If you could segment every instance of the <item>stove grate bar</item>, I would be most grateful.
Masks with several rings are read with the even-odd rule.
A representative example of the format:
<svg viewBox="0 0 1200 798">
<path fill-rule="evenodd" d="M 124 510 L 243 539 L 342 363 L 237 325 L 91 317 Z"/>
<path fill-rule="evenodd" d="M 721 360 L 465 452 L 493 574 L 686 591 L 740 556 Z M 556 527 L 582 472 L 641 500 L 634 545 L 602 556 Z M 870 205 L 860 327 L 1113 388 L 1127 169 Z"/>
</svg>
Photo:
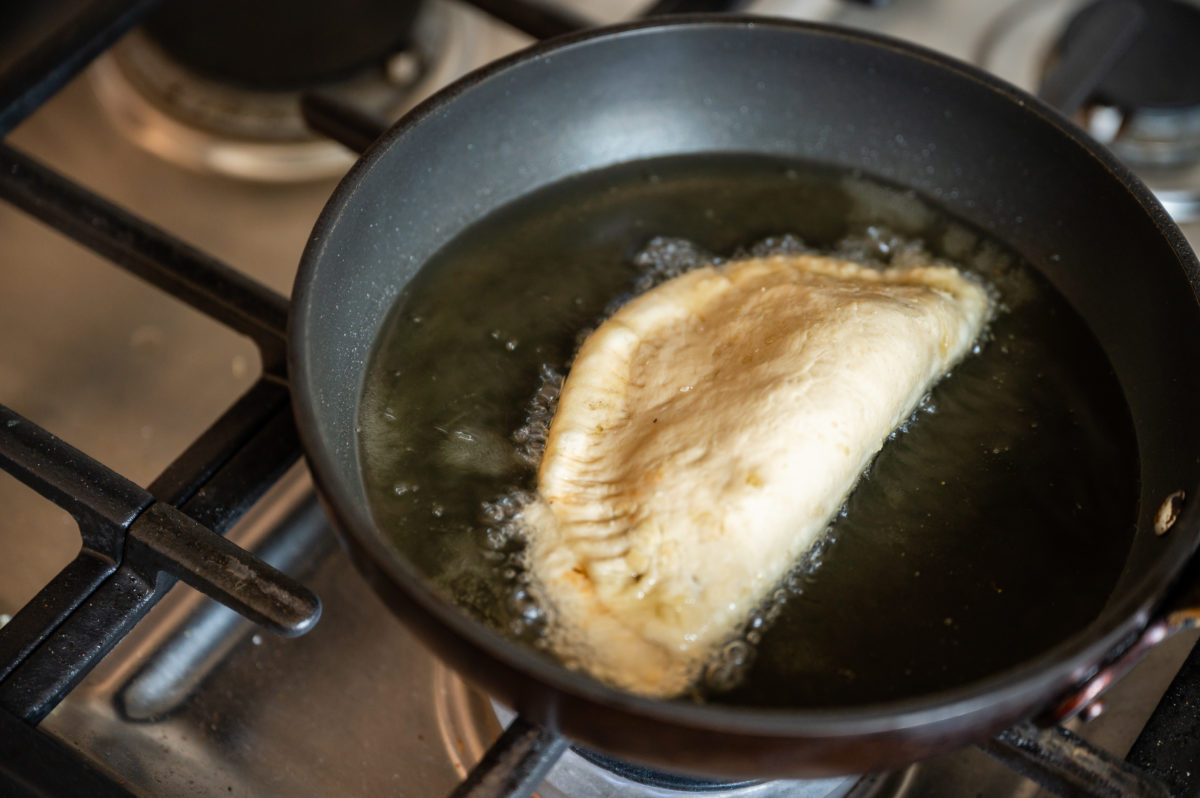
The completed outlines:
<svg viewBox="0 0 1200 798">
<path fill-rule="evenodd" d="M 541 783 L 545 776 L 566 750 L 569 744 L 567 740 L 554 732 L 534 724 L 519 715 L 509 725 L 472 770 L 465 781 L 452 792 L 450 798 L 528 798 Z"/>
<path fill-rule="evenodd" d="M 127 491 L 139 500 L 138 510 L 129 509 L 129 523 L 117 530 L 116 560 L 76 559 L 31 602 L 0 630 L 0 649 L 11 657 L 0 661 L 0 708 L 35 725 L 111 650 L 179 578 L 283 635 L 307 632 L 320 616 L 320 602 L 310 591 L 219 537 L 299 458 L 300 449 L 286 387 L 263 378 L 155 481 L 150 494 L 135 487 Z M 63 471 L 66 463 L 84 462 L 103 479 L 122 486 L 123 479 L 22 418 L 17 424 L 0 424 L 0 454 L 20 449 L 13 439 L 34 439 L 45 442 L 37 468 L 26 463 L 25 471 Z M 68 504 L 76 500 L 69 494 L 57 497 Z M 17 469 L 18 478 L 31 476 Z"/>
<path fill-rule="evenodd" d="M 1057 795 L 1072 798 L 1171 798 L 1171 792 L 1155 776 L 1091 744 L 1061 726 L 1040 728 L 1029 721 L 1017 724 L 978 747 L 1007 766 Z"/>
<path fill-rule="evenodd" d="M 749 5 L 752 0 L 658 0 L 642 11 L 641 16 L 647 17 L 677 14 L 719 13 L 740 11 L 742 7 Z"/>
<path fill-rule="evenodd" d="M 160 578 L 125 563 L 106 579 L 31 654 L 18 664 L 0 685 L 0 708 L 30 724 L 38 724 L 133 627 L 165 593 L 173 581 L 164 576 Z"/>
<path fill-rule="evenodd" d="M 572 11 L 559 5 L 535 0 L 463 0 L 469 5 L 505 24 L 536 39 L 544 39 L 576 32 L 591 27 L 594 23 Z M 750 0 L 656 0 L 643 9 L 638 16 L 647 17 L 652 16 L 695 13 L 715 13 L 736 11 L 749 4 Z M 876 4 L 871 0 L 865 0 L 870 4 Z"/>
<path fill-rule="evenodd" d="M 59 0 L 53 3 L 6 3 L 0 10 L 0 136 L 5 135 L 47 100 L 105 49 L 144 17 L 161 0 Z"/>
<path fill-rule="evenodd" d="M 0 466 L 75 517 L 83 542 L 81 552 L 0 631 L 0 680 L 4 678 L 64 621 L 116 568 L 122 558 L 126 531 L 141 512 L 153 503 L 152 495 L 8 408 L 0 404 Z"/>
<path fill-rule="evenodd" d="M 562 8 L 552 3 L 540 2 L 536 0 L 463 0 L 469 5 L 505 24 L 536 39 L 543 39 L 575 32 L 593 26 L 591 22 L 568 9 Z"/>
<path fill-rule="evenodd" d="M 7 145 L 0 144 L 0 197 L 81 244 L 254 341 L 260 350 L 265 376 L 283 382 L 286 372 L 287 298 L 73 182 Z"/>
<path fill-rule="evenodd" d="M 132 794 L 110 777 L 82 758 L 76 750 L 30 726 L 8 713 L 0 711 L 0 793 L 9 798 L 62 798 L 66 796 L 85 796 L 89 798 L 132 798 Z"/>
<path fill-rule="evenodd" d="M 45 641 L 59 628 L 62 624 L 118 568 L 114 562 L 83 551 L 57 574 L 6 624 L 0 628 L 0 684 Z"/>
<path fill-rule="evenodd" d="M 269 468 L 279 473 L 299 457 L 298 437 L 290 417 L 290 395 L 282 385 L 266 379 L 258 381 L 151 483 L 148 490 L 157 500 L 185 508 L 192 517 L 215 531 L 224 532 L 268 486 L 258 479 L 242 473 L 243 467 L 231 472 L 215 484 L 210 484 L 217 473 L 273 420 L 279 426 L 271 434 L 278 442 L 280 460 Z M 255 495 L 239 496 L 247 481 L 258 484 Z M 239 484 L 224 484 L 232 478 Z"/>
<path fill-rule="evenodd" d="M 386 121 L 332 92 L 314 89 L 301 93 L 300 106 L 303 118 L 309 129 L 336 141 L 360 156 L 387 131 L 388 125 Z"/>
<path fill-rule="evenodd" d="M 1169 687 L 1127 756 L 1128 761 L 1154 774 L 1168 784 L 1174 797 L 1200 796 L 1200 645 L 1196 645 Z"/>
<path fill-rule="evenodd" d="M 0 466 L 45 497 L 69 512 L 79 524 L 84 548 L 115 563 L 120 560 L 122 535 L 139 513 L 152 503 L 153 498 L 148 492 L 6 407 L 0 404 Z"/>
</svg>

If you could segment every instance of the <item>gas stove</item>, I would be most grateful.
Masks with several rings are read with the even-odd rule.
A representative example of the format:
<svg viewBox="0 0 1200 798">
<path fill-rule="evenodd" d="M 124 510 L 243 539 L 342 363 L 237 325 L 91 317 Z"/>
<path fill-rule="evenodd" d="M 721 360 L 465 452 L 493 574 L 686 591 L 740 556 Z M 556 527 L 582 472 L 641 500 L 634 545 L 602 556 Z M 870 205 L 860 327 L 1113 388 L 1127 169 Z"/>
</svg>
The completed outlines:
<svg viewBox="0 0 1200 798">
<path fill-rule="evenodd" d="M 86 677 L 21 736 L 5 718 L 0 749 L 0 793 L 13 773 L 40 772 L 41 786 L 11 782 L 13 794 L 214 795 L 447 795 L 466 778 L 513 716 L 438 663 L 371 592 L 340 549 L 295 453 L 279 455 L 273 472 L 238 502 L 254 506 L 215 514 L 230 539 L 301 582 L 321 598 L 323 619 L 303 637 L 276 637 L 187 586 L 172 587 Z M 303 125 L 297 76 L 276 62 L 269 81 L 248 80 L 238 59 L 211 62 L 174 38 L 168 21 L 131 31 L 18 125 L 4 143 L 254 279 L 267 299 L 286 296 L 302 249 L 318 214 L 354 155 Z M 138 485 L 158 485 L 241 397 L 274 396 L 271 350 L 152 285 L 133 279 L 88 248 L 1 202 L 0 402 Z M 828 22 L 900 37 L 973 62 L 1035 93 L 1087 42 L 1086 1 L 899 0 L 878 4 L 825 0 L 760 0 L 740 10 Z M 891 773 L 820 781 L 719 783 L 605 761 L 588 751 L 567 750 L 537 791 L 544 798 L 705 795 L 753 798 L 784 796 L 1034 796 L 1040 788 L 976 748 Z M 1173 90 L 1132 89 L 1122 74 L 1148 69 L 1145 43 L 1108 53 L 1118 64 L 1073 113 L 1078 122 L 1134 165 L 1197 244 L 1200 238 L 1200 148 L 1196 143 L 1200 93 L 1193 97 L 1195 47 L 1153 79 Z M 361 112 L 369 126 L 395 118 L 442 84 L 531 40 L 476 8 L 440 0 L 416 5 L 405 36 L 379 39 L 370 65 L 334 63 L 327 74 L 303 78 Z M 1187 659 L 1197 636 L 1185 633 L 1158 648 L 1104 698 L 1104 710 L 1070 727 L 1097 747 L 1165 773 L 1175 747 L 1196 763 L 1195 717 L 1177 710 L 1200 691 L 1200 661 Z M 77 554 L 81 540 L 74 517 L 0 470 L 0 623 L 15 617 Z M 1197 6 L 1180 1 L 1143 3 L 1144 29 L 1179 35 L 1200 16 Z M 555 7 L 599 23 L 631 18 L 645 4 L 618 0 L 566 3 Z M 1200 794 L 1200 776 L 1170 774 L 1181 794 Z M 1171 686 L 1173 698 L 1150 720 L 1181 665 L 1193 675 Z M 103 225 L 85 214 L 81 227 Z"/>
</svg>

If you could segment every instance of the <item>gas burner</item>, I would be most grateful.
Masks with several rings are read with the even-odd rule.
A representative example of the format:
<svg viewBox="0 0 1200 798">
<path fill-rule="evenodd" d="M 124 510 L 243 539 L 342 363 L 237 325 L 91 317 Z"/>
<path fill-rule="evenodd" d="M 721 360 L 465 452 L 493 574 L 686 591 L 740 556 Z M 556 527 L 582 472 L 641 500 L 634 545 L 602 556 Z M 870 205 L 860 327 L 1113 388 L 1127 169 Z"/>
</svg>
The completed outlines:
<svg viewBox="0 0 1200 798">
<path fill-rule="evenodd" d="M 1200 50 L 1194 44 L 1200 37 L 1200 6 L 1186 0 L 1143 0 L 1137 4 L 1145 14 L 1142 28 L 1097 87 L 1075 121 L 1137 171 L 1176 220 L 1182 223 L 1200 219 Z M 1107 0 L 1026 0 L 1009 7 L 995 18 L 974 54 L 978 65 L 1035 93 L 1058 58 L 1077 45 L 1083 30 Z"/>
<path fill-rule="evenodd" d="M 1095 90 L 1096 102 L 1129 110 L 1150 109 L 1194 109 L 1200 106 L 1200 51 L 1195 46 L 1200 33 L 1200 7 L 1183 0 L 1141 0 L 1136 4 L 1142 9 L 1144 21 L 1138 35 Z M 1077 45 L 1081 31 L 1094 19 L 1108 0 L 1099 0 L 1084 7 L 1072 17 L 1060 39 L 1060 50 L 1067 52 Z"/>
<path fill-rule="evenodd" d="M 753 781 L 737 780 L 723 781 L 664 772 L 617 760 L 587 749 L 572 747 L 558 761 L 536 794 L 542 798 L 678 798 L 701 795 L 711 798 L 882 798 L 899 795 L 895 788 L 906 779 L 892 776 L 862 778 L 849 777 L 796 781 Z M 490 743 L 515 716 L 513 712 L 472 689 L 455 674 L 439 662 L 434 669 L 434 696 L 439 729 L 448 754 L 463 777 L 480 760 Z"/>
<path fill-rule="evenodd" d="M 319 70 L 292 63 L 273 68 L 229 54 L 239 42 L 232 42 L 220 61 L 199 61 L 172 26 L 160 31 L 151 26 L 133 31 L 92 65 L 92 85 L 104 109 L 117 128 L 147 151 L 189 169 L 266 182 L 297 182 L 341 175 L 356 158 L 342 146 L 308 130 L 300 112 L 300 93 L 307 88 L 319 89 L 385 121 L 393 121 L 434 90 L 475 65 L 481 32 L 480 18 L 452 4 L 425 3 L 415 17 L 410 34 L 396 40 L 398 49 L 382 53 L 379 41 L 370 42 L 370 56 L 364 61 L 341 55 L 323 58 Z"/>
<path fill-rule="evenodd" d="M 1092 104 L 1085 116 L 1089 131 L 1132 165 L 1150 167 L 1176 167 L 1200 162 L 1200 47 L 1200 8 L 1181 0 L 1143 0 L 1138 4 L 1145 18 L 1141 29 L 1093 93 Z M 1092 22 L 1106 0 L 1100 0 L 1081 9 L 1068 22 L 1055 51 L 1068 54 L 1077 45 L 1084 29 Z"/>
<path fill-rule="evenodd" d="M 572 746 L 571 750 L 587 762 L 628 783 L 682 794 L 715 793 L 734 795 L 741 791 L 762 785 L 762 780 L 730 780 L 693 777 L 649 768 L 614 758 L 581 746 Z M 828 794 L 820 791 L 820 795 Z"/>
</svg>

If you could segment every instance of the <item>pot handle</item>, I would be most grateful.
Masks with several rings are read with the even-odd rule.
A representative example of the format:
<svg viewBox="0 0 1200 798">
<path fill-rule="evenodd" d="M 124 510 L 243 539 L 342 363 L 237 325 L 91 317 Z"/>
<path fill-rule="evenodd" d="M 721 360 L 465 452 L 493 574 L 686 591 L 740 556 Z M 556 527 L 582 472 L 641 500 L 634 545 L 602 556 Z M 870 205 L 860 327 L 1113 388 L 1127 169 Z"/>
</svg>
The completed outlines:
<svg viewBox="0 0 1200 798">
<path fill-rule="evenodd" d="M 566 750 L 568 743 L 565 738 L 552 731 L 535 725 L 519 715 L 489 749 L 464 782 L 452 792 L 450 798 L 528 798 L 541 783 L 547 773 Z"/>
</svg>

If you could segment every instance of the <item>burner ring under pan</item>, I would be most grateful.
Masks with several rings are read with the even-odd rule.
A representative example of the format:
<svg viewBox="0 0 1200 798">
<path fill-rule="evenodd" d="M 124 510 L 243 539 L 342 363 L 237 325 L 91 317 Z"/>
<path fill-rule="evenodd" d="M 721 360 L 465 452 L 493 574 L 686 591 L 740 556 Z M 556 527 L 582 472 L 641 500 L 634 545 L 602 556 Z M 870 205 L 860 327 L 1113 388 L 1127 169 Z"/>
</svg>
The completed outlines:
<svg viewBox="0 0 1200 798">
<path fill-rule="evenodd" d="M 707 794 L 753 786 L 762 783 L 758 781 L 719 781 L 686 776 L 653 769 L 610 757 L 580 746 L 572 746 L 571 750 L 587 761 L 620 777 L 639 784 L 685 793 L 698 793 Z"/>
<path fill-rule="evenodd" d="M 88 75 L 100 106 L 116 128 L 140 147 L 169 162 L 197 171 L 262 182 L 290 183 L 341 176 L 356 158 L 344 146 L 309 130 L 300 111 L 300 89 L 269 90 L 224 82 L 177 62 L 143 30 L 135 30 L 95 62 Z M 386 121 L 393 121 L 434 90 L 474 66 L 483 36 L 479 20 L 451 4 L 429 4 L 418 17 L 410 46 L 391 55 L 385 63 L 367 68 L 352 76 L 316 87 Z"/>
<path fill-rule="evenodd" d="M 1100 86 L 1090 104 L 1075 120 L 1138 172 L 1177 222 L 1183 224 L 1200 219 L 1200 67 L 1200 48 L 1192 47 L 1180 55 L 1167 57 L 1146 49 L 1158 29 L 1178 22 L 1188 41 L 1200 40 L 1200 5 L 1182 0 L 1153 0 L 1144 4 L 1145 15 L 1140 42 L 1135 41 Z M 1079 18 L 1095 13 L 1096 0 L 1018 0 L 997 13 L 972 51 L 972 60 L 981 67 L 1035 93 L 1066 43 L 1079 34 Z M 1140 74 L 1170 74 L 1171 64 L 1194 64 L 1187 75 L 1169 85 L 1140 91 L 1130 87 L 1132 77 L 1119 75 L 1131 62 Z M 1162 57 L 1159 65 L 1151 69 L 1141 62 L 1153 56 Z M 1167 39 L 1178 42 L 1180 36 L 1170 35 Z"/>
<path fill-rule="evenodd" d="M 815 780 L 724 781 L 678 775 L 623 762 L 593 751 L 572 746 L 553 768 L 536 794 L 540 798 L 684 798 L 689 795 L 710 798 L 893 798 L 904 794 L 907 774 L 861 779 L 855 776 Z M 444 746 L 460 776 L 465 778 L 503 728 L 515 718 L 514 713 L 470 687 L 450 669 L 439 662 L 434 665 L 433 690 L 437 722 Z"/>
<path fill-rule="evenodd" d="M 1093 99 L 1097 104 L 1117 107 L 1127 111 L 1200 109 L 1200 17 L 1200 7 L 1181 0 L 1141 0 L 1144 22 L 1132 42 L 1096 88 Z M 1071 17 L 1058 41 L 1056 51 L 1068 54 L 1080 44 L 1084 30 L 1108 0 L 1098 0 L 1087 5 Z"/>
<path fill-rule="evenodd" d="M 1200 7 L 1181 0 L 1144 0 L 1139 3 L 1144 21 L 1132 42 L 1095 89 L 1085 114 L 1085 125 L 1092 134 L 1110 146 L 1117 155 L 1134 166 L 1163 170 L 1200 164 L 1200 46 Z M 1070 18 L 1052 52 L 1067 55 L 1086 38 L 1083 31 L 1108 0 L 1099 0 L 1084 7 Z"/>
</svg>

